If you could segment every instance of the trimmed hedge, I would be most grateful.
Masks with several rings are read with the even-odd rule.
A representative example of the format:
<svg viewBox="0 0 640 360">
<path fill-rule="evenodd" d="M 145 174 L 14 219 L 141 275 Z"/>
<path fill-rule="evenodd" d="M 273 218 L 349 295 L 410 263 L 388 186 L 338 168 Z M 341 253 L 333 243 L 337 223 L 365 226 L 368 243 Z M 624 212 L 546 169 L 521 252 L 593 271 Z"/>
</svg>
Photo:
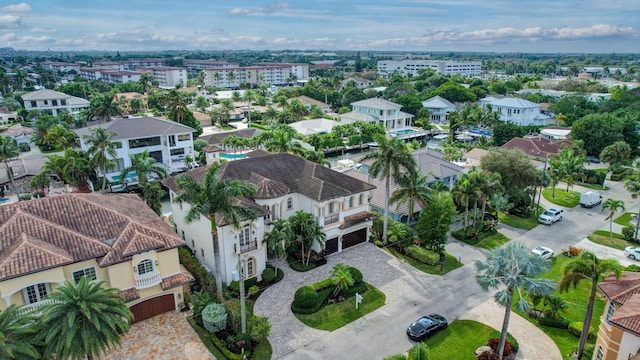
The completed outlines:
<svg viewBox="0 0 640 360">
<path fill-rule="evenodd" d="M 214 333 L 225 329 L 227 325 L 227 314 L 224 305 L 217 303 L 211 303 L 206 306 L 202 312 L 202 319 L 203 325 L 208 332 Z"/>
<path fill-rule="evenodd" d="M 584 326 L 583 322 L 577 321 L 575 322 L 571 322 L 568 326 L 568 332 L 573 335 L 577 337 L 580 337 L 582 330 L 583 324 Z M 590 326 L 588 338 L 591 339 L 595 337 L 594 333 L 594 329 Z"/>
<path fill-rule="evenodd" d="M 439 254 L 433 251 L 424 248 L 417 245 L 411 245 L 406 248 L 406 254 L 411 257 L 425 264 L 434 266 L 438 264 L 440 258 Z"/>
<path fill-rule="evenodd" d="M 318 294 L 315 289 L 311 286 L 303 286 L 296 291 L 292 305 L 293 306 L 295 305 L 296 308 L 309 309 L 315 308 L 319 303 L 319 299 Z"/>
<path fill-rule="evenodd" d="M 366 283 L 362 281 L 358 283 L 356 283 L 352 286 L 341 290 L 340 293 L 341 294 L 347 297 L 350 297 L 355 296 L 356 293 L 363 294 L 367 289 Z"/>
<path fill-rule="evenodd" d="M 631 264 L 633 265 L 629 265 L 625 270 L 625 271 L 632 272 L 640 272 L 640 266 L 635 264 Z"/>
<path fill-rule="evenodd" d="M 244 354 L 237 354 L 227 349 L 226 344 L 221 340 L 214 334 L 211 334 L 211 339 L 213 343 L 224 355 L 228 360 L 243 360 L 244 356 L 245 356 L 250 359 L 250 352 L 245 350 Z"/>
<path fill-rule="evenodd" d="M 265 268 L 262 273 L 262 278 L 264 282 L 268 284 L 274 281 L 276 277 L 276 273 L 275 273 L 274 269 L 270 268 Z"/>
<path fill-rule="evenodd" d="M 563 329 L 567 329 L 570 323 L 570 320 L 564 318 L 556 319 L 552 317 L 541 317 L 537 319 L 537 320 L 540 325 Z"/>
<path fill-rule="evenodd" d="M 519 348 L 519 344 L 517 340 L 509 333 L 507 335 L 507 339 L 511 344 L 511 349 L 513 353 L 518 352 Z M 489 334 L 489 338 L 497 338 L 499 339 L 501 334 L 500 331 L 496 330 L 491 330 Z"/>
<path fill-rule="evenodd" d="M 349 270 L 354 281 L 354 284 L 357 284 L 363 281 L 363 275 L 360 270 L 354 267 L 349 267 Z"/>
</svg>

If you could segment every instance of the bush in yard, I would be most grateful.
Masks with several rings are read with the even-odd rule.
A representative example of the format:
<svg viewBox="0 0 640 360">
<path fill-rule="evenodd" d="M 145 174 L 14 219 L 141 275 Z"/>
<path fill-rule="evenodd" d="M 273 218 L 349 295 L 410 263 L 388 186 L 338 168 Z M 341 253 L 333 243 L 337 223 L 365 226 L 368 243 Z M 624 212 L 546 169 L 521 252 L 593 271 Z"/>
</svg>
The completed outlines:
<svg viewBox="0 0 640 360">
<path fill-rule="evenodd" d="M 222 330 L 227 327 L 227 315 L 225 307 L 221 304 L 215 303 L 211 303 L 206 306 L 202 312 L 202 318 L 203 326 L 210 332 L 214 333 Z"/>
<path fill-rule="evenodd" d="M 511 349 L 513 353 L 514 353 L 518 352 L 519 348 L 519 344 L 517 340 L 509 333 L 507 335 L 507 339 L 511 344 Z M 501 334 L 500 331 L 496 330 L 491 330 L 488 336 L 490 338 L 497 338 L 499 339 Z"/>
<path fill-rule="evenodd" d="M 582 354 L 581 360 L 590 360 L 593 358 L 593 354 L 595 349 L 595 344 L 586 344 Z"/>
<path fill-rule="evenodd" d="M 268 337 L 270 333 L 271 327 L 270 323 L 268 321 L 267 317 L 255 316 L 250 316 L 247 322 L 248 331 L 253 341 L 259 341 Z"/>
<path fill-rule="evenodd" d="M 563 329 L 567 329 L 569 325 L 570 321 L 564 318 L 556 319 L 552 317 L 541 317 L 537 319 L 537 320 L 540 325 Z"/>
<path fill-rule="evenodd" d="M 396 354 L 389 356 L 383 359 L 386 360 L 406 360 L 406 356 L 403 354 Z"/>
<path fill-rule="evenodd" d="M 581 248 L 572 246 L 569 246 L 568 250 L 567 248 L 567 256 L 572 257 L 576 257 L 584 250 Z"/>
<path fill-rule="evenodd" d="M 298 308 L 311 309 L 317 306 L 319 302 L 319 298 L 317 292 L 310 286 L 303 286 L 296 291 L 292 305 Z"/>
<path fill-rule="evenodd" d="M 259 292 L 260 288 L 258 286 L 254 285 L 250 287 L 249 288 L 247 292 L 249 296 L 253 296 L 257 294 Z"/>
<path fill-rule="evenodd" d="M 357 283 L 350 287 L 341 290 L 340 293 L 346 297 L 348 297 L 355 296 L 356 292 L 362 295 L 367 289 L 366 283 L 364 282 L 359 282 L 361 283 Z"/>
<path fill-rule="evenodd" d="M 235 333 L 241 333 L 241 316 L 240 299 L 235 299 L 231 301 L 227 301 L 224 305 L 227 311 L 228 316 L 227 321 L 227 329 Z M 247 308 L 247 318 L 251 316 L 251 315 Z"/>
<path fill-rule="evenodd" d="M 573 335 L 577 337 L 580 337 L 582 331 L 583 323 L 584 322 L 575 321 L 577 322 L 571 322 L 568 326 L 568 332 Z M 588 336 L 590 339 L 595 337 L 594 333 L 594 329 L 591 327 L 589 330 L 589 336 Z"/>
<path fill-rule="evenodd" d="M 439 261 L 439 254 L 435 252 L 421 247 L 417 245 L 412 245 L 406 248 L 406 254 L 411 257 L 425 264 L 435 266 Z"/>
<path fill-rule="evenodd" d="M 268 284 L 274 281 L 276 277 L 276 275 L 274 269 L 269 268 L 265 268 L 262 273 L 262 278 L 264 282 Z"/>
<path fill-rule="evenodd" d="M 628 226 L 627 226 L 622 229 L 622 236 L 624 240 L 629 241 L 633 241 L 635 234 L 635 228 Z"/>
<path fill-rule="evenodd" d="M 492 351 L 485 351 L 476 356 L 476 360 L 499 360 L 499 358 L 495 351 L 491 350 Z"/>
<path fill-rule="evenodd" d="M 625 271 L 630 272 L 640 272 L 640 266 L 635 264 L 631 264 L 633 265 L 629 265 L 625 270 Z"/>
<path fill-rule="evenodd" d="M 210 304 L 215 302 L 215 298 L 211 293 L 204 291 L 198 291 L 193 294 L 191 298 L 192 302 L 192 309 L 197 323 L 202 326 L 202 317 L 197 315 L 200 315 L 205 308 Z"/>
<path fill-rule="evenodd" d="M 360 270 L 356 268 L 352 267 L 350 267 L 349 270 L 354 281 L 354 284 L 357 284 L 363 281 L 363 276 Z"/>
<path fill-rule="evenodd" d="M 498 345 L 500 340 L 499 338 L 490 338 L 487 345 L 495 352 L 497 352 Z M 511 342 L 507 340 L 505 343 L 503 352 L 503 356 L 509 356 L 513 351 Z"/>
</svg>

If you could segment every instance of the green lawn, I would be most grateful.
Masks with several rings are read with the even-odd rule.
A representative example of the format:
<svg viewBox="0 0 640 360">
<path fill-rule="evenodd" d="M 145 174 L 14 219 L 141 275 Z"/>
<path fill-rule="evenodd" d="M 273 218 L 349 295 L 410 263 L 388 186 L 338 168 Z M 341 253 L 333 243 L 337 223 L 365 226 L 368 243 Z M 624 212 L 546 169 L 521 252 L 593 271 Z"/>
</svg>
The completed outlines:
<svg viewBox="0 0 640 360">
<path fill-rule="evenodd" d="M 627 212 L 614 219 L 614 223 L 624 226 L 631 226 L 629 222 L 632 220 L 632 215 L 637 215 L 637 213 L 633 212 Z"/>
<path fill-rule="evenodd" d="M 580 192 L 569 190 L 569 193 L 563 189 L 556 187 L 555 190 L 555 197 L 553 188 L 546 188 L 542 190 L 542 196 L 548 201 L 556 205 L 572 208 L 579 204 L 580 196 Z"/>
<path fill-rule="evenodd" d="M 623 239 L 621 235 L 614 232 L 612 241 L 611 242 L 609 231 L 599 230 L 586 237 L 591 241 L 598 244 L 610 247 L 616 249 L 620 250 L 624 250 L 628 246 L 635 246 L 639 243 L 628 241 Z"/>
<path fill-rule="evenodd" d="M 474 352 L 479 346 L 487 345 L 489 334 L 494 329 L 488 326 L 478 322 L 469 320 L 455 320 L 444 330 L 427 339 L 425 342 L 429 347 L 429 360 L 449 360 L 453 359 L 466 360 L 475 360 Z"/>
<path fill-rule="evenodd" d="M 610 189 L 609 187 L 605 185 L 604 189 L 603 188 L 602 184 L 596 184 L 580 183 L 576 183 L 576 185 L 580 185 L 579 186 L 591 189 L 596 190 L 602 191 L 605 190 L 605 191 Z"/>
<path fill-rule="evenodd" d="M 307 315 L 299 314 L 294 314 L 301 322 L 310 327 L 321 330 L 333 331 L 375 310 L 384 305 L 386 297 L 383 293 L 371 285 L 367 283 L 368 290 L 363 294 L 363 299 L 356 310 L 355 305 L 355 297 L 352 297 L 343 302 L 327 305 L 316 313 Z"/>
<path fill-rule="evenodd" d="M 475 245 L 475 246 L 491 250 L 502 245 L 510 240 L 508 237 L 498 232 L 485 237 Z"/>
<path fill-rule="evenodd" d="M 500 222 L 512 227 L 526 230 L 530 230 L 534 228 L 538 225 L 537 216 L 531 214 L 527 217 L 521 217 L 516 215 L 510 214 L 499 213 L 499 218 Z"/>
<path fill-rule="evenodd" d="M 447 253 L 445 263 L 441 271 L 440 265 L 431 266 L 423 263 L 401 253 L 394 248 L 390 247 L 386 247 L 383 249 L 390 253 L 396 257 L 404 261 L 415 268 L 423 272 L 436 275 L 442 275 L 447 273 L 457 268 L 463 265 L 453 256 Z"/>
</svg>

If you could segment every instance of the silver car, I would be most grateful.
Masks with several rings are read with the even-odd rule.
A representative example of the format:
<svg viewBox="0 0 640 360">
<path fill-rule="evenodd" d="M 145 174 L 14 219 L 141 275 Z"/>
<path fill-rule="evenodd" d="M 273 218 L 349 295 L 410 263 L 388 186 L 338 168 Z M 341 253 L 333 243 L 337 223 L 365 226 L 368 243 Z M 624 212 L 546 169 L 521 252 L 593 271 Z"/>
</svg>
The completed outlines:
<svg viewBox="0 0 640 360">
<path fill-rule="evenodd" d="M 624 249 L 624 255 L 633 260 L 640 260 L 640 247 L 636 247 L 629 246 Z"/>
</svg>

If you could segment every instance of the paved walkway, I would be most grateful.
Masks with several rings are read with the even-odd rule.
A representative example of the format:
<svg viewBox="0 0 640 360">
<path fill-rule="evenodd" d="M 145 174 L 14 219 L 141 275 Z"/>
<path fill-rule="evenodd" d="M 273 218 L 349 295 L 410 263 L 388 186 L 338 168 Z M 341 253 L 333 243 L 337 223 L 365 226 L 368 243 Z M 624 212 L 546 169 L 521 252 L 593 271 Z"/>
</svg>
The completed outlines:
<svg viewBox="0 0 640 360">
<path fill-rule="evenodd" d="M 100 358 L 104 360 L 147 360 L 151 359 L 158 360 L 171 360 L 175 359 L 196 360 L 213 360 L 214 358 L 187 321 L 186 314 L 178 311 L 171 311 L 137 323 L 132 325 L 129 333 L 125 336 L 121 347 L 113 349 Z"/>
</svg>

